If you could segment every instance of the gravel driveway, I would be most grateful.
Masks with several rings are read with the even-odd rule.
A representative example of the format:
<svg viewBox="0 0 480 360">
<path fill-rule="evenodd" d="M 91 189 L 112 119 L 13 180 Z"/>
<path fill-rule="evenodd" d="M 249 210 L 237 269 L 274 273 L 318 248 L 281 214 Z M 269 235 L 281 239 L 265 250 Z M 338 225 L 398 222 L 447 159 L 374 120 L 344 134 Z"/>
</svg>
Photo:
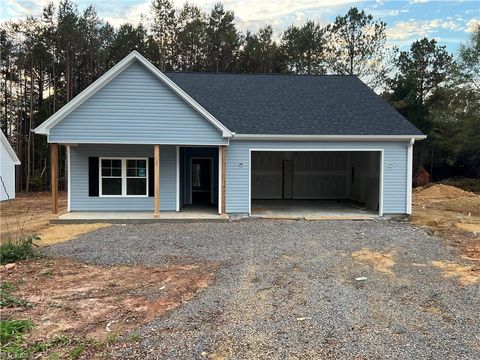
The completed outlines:
<svg viewBox="0 0 480 360">
<path fill-rule="evenodd" d="M 135 344 L 128 342 L 123 349 L 120 345 L 111 355 L 116 358 L 219 359 L 225 358 L 244 359 L 297 359 L 341 358 L 478 359 L 480 352 L 480 284 L 462 285 L 458 277 L 446 277 L 435 261 L 468 265 L 462 261 L 456 251 L 442 240 L 408 224 L 387 220 L 365 221 L 283 221 L 247 220 L 227 223 L 168 224 L 116 226 L 98 230 L 72 241 L 52 246 L 46 251 L 50 254 L 69 257 L 99 264 L 130 263 L 136 262 L 153 265 L 188 263 L 195 261 L 219 261 L 221 265 L 214 284 L 188 303 L 138 330 L 141 340 Z M 354 256 L 362 251 L 385 254 L 387 268 L 377 267 L 367 259 Z M 367 277 L 363 282 L 355 279 L 360 277 Z"/>
</svg>

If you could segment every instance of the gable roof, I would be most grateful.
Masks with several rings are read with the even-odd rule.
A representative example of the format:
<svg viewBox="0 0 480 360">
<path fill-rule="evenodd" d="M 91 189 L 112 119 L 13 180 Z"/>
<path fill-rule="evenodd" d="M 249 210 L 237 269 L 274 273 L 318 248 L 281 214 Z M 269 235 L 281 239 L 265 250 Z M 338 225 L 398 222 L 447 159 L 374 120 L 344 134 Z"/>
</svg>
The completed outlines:
<svg viewBox="0 0 480 360">
<path fill-rule="evenodd" d="M 44 122 L 34 129 L 34 133 L 48 135 L 49 130 L 62 120 L 70 113 L 87 100 L 119 74 L 127 68 L 134 62 L 137 61 L 144 66 L 155 75 L 158 79 L 164 83 L 175 93 L 182 98 L 185 102 L 191 106 L 201 115 L 214 125 L 218 130 L 222 132 L 223 137 L 231 137 L 232 135 L 229 129 L 201 106 L 171 80 L 152 64 L 135 50 L 128 55 L 75 97 L 68 103 Z"/>
<path fill-rule="evenodd" d="M 177 84 L 203 107 L 218 119 L 239 137 L 266 138 L 270 135 L 278 138 L 284 136 L 298 136 L 299 139 L 305 136 L 321 136 L 334 138 L 377 137 L 395 138 L 404 137 L 422 139 L 424 135 L 389 104 L 355 76 L 343 76 L 327 75 L 321 76 L 291 75 L 228 74 L 208 73 L 165 73 Z"/>
<path fill-rule="evenodd" d="M 3 131 L 0 131 L 0 136 L 1 142 L 3 146 L 6 150 L 12 160 L 15 165 L 20 165 L 21 163 L 14 150 L 8 141 Z"/>
</svg>

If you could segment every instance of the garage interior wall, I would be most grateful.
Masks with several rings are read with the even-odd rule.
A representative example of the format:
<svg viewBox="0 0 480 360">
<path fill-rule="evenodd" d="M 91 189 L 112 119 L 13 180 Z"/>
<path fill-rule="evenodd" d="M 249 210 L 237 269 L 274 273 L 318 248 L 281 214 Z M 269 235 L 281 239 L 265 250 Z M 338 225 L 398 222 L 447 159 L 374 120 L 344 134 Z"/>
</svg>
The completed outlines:
<svg viewBox="0 0 480 360">
<path fill-rule="evenodd" d="M 252 200 L 269 199 L 346 199 L 364 203 L 370 209 L 377 209 L 379 201 L 380 163 L 380 152 L 366 151 L 330 151 L 326 152 L 316 151 L 254 151 L 252 155 Z"/>
</svg>

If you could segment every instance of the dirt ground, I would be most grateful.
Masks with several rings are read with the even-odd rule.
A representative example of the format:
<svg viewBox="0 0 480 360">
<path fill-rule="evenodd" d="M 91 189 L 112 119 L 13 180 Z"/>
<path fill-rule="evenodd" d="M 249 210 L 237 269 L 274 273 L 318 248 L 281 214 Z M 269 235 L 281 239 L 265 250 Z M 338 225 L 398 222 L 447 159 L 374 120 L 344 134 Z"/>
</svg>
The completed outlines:
<svg viewBox="0 0 480 360">
<path fill-rule="evenodd" d="M 10 308 L 2 309 L 2 318 L 26 319 L 30 318 L 35 325 L 28 337 L 28 343 L 32 344 L 41 341 L 45 343 L 60 336 L 78 339 L 82 338 L 103 341 L 111 334 L 120 335 L 154 319 L 167 311 L 175 308 L 189 300 L 201 290 L 207 287 L 213 279 L 216 266 L 212 264 L 176 265 L 161 268 L 141 266 L 95 266 L 68 259 L 43 259 L 18 262 L 13 269 L 8 270 L 2 267 L 0 274 L 3 282 L 11 283 L 17 288 L 13 295 L 26 300 L 33 306 L 25 308 Z"/>
<path fill-rule="evenodd" d="M 413 224 L 428 227 L 433 232 L 461 249 L 464 257 L 470 260 L 480 261 L 480 195 L 451 186 L 442 184 L 436 184 L 431 186 L 414 189 L 413 196 L 413 213 L 410 220 Z"/>
<path fill-rule="evenodd" d="M 22 235 L 27 236 L 34 234 L 40 235 L 41 241 L 36 244 L 41 247 L 72 239 L 82 234 L 111 225 L 105 224 L 86 224 L 64 225 L 49 225 L 49 221 L 51 216 L 51 197 L 49 192 L 39 192 L 37 193 L 19 193 L 12 202 L 4 201 L 0 203 L 0 241 L 15 239 Z M 66 211 L 67 203 L 67 196 L 65 192 L 59 193 L 59 212 L 62 213 Z"/>
</svg>

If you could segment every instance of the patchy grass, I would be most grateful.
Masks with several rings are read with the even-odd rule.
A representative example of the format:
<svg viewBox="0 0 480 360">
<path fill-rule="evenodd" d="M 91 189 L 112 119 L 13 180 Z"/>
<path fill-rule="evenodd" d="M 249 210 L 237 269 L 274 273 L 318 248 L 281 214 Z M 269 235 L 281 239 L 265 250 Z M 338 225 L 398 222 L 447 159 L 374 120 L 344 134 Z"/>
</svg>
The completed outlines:
<svg viewBox="0 0 480 360">
<path fill-rule="evenodd" d="M 35 357 L 65 359 L 90 358 L 99 355 L 108 348 L 116 344 L 121 335 L 133 331 L 139 326 L 148 322 L 194 297 L 200 291 L 209 285 L 218 266 L 216 263 L 197 263 L 193 265 L 177 265 L 164 267 L 128 266 L 100 266 L 87 264 L 68 259 L 47 259 L 46 257 L 18 262 L 12 271 L 0 267 L 0 275 L 5 284 L 6 304 L 13 304 L 23 300 L 31 306 L 23 307 L 7 306 L 2 309 L 2 316 L 9 319 L 28 318 L 36 325 L 29 330 L 24 342 L 18 342 L 16 349 L 25 358 Z M 140 336 L 134 332 L 126 339 L 135 342 L 140 341 Z"/>
<path fill-rule="evenodd" d="M 34 325 L 30 319 L 24 320 L 2 319 L 0 322 L 0 336 L 1 352 L 11 358 L 19 359 L 28 357 L 28 353 L 25 346 L 25 334 L 32 329 Z"/>
<path fill-rule="evenodd" d="M 36 235 L 26 236 L 21 236 L 14 240 L 8 240 L 0 244 L 0 264 L 6 264 L 15 262 L 21 260 L 23 260 L 34 257 L 34 246 L 37 246 L 34 241 L 39 241 L 40 237 Z"/>
<path fill-rule="evenodd" d="M 109 224 L 69 224 L 49 225 L 49 221 L 51 217 L 51 198 L 50 193 L 44 192 L 39 192 L 35 193 L 19 193 L 15 199 L 11 201 L 2 201 L 0 204 L 0 243 L 5 243 L 10 239 L 19 238 L 27 234 L 35 233 L 39 235 L 42 240 L 38 245 L 41 247 L 73 239 L 83 234 L 105 227 L 110 226 Z M 66 211 L 67 198 L 66 193 L 62 192 L 59 195 L 59 208 L 60 214 Z"/>
<path fill-rule="evenodd" d="M 395 264 L 394 258 L 394 254 L 391 252 L 381 252 L 375 251 L 368 249 L 364 248 L 360 250 L 352 253 L 352 257 L 357 260 L 368 265 L 372 266 L 375 271 L 386 274 L 391 275 L 393 274 L 392 268 Z"/>
<path fill-rule="evenodd" d="M 26 308 L 32 306 L 29 302 L 22 298 L 17 298 L 11 293 L 16 290 L 16 287 L 12 284 L 8 282 L 0 282 L 0 308 L 19 307 Z"/>
</svg>

